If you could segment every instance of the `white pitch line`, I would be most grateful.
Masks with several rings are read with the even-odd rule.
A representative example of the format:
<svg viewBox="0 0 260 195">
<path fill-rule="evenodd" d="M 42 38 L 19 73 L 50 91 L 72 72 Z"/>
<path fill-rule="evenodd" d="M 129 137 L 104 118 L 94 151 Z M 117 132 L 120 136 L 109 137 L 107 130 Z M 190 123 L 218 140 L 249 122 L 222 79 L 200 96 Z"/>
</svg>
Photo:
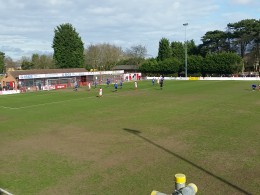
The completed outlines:
<svg viewBox="0 0 260 195">
<path fill-rule="evenodd" d="M 82 98 L 73 99 L 61 101 L 57 101 L 53 102 L 45 103 L 32 105 L 20 107 L 9 107 L 1 106 L 1 108 L 10 109 L 17 109 L 15 110 L 20 109 L 29 108 L 33 107 L 37 107 L 47 105 L 61 103 L 71 101 L 83 99 L 84 99 L 87 97 L 82 97 Z M 91 98 L 92 97 L 88 97 L 87 98 Z"/>
<path fill-rule="evenodd" d="M 43 106 L 47 105 L 54 104 L 62 103 L 71 101 L 84 99 L 89 98 L 96 98 L 96 96 L 92 96 L 88 97 L 85 97 L 73 99 L 66 100 L 60 101 L 51 102 L 47 103 L 38 104 L 26 106 L 20 107 L 11 107 L 1 106 L 1 108 L 13 110 L 17 110 L 22 109 L 36 107 Z"/>
<path fill-rule="evenodd" d="M 96 98 L 96 96 L 91 96 L 89 97 L 85 97 L 73 99 L 66 100 L 60 101 L 51 102 L 47 103 L 38 104 L 26 106 L 20 107 L 12 107 L 0 106 L 0 108 L 8 109 L 12 110 L 16 110 L 29 108 L 43 106 L 47 105 L 54 104 L 62 103 L 71 101 L 84 99 L 89 98 Z M 120 93 L 114 97 L 119 96 L 124 96 L 127 94 L 123 93 L 125 94 L 120 94 Z M 106 97 L 109 96 L 115 95 L 113 94 L 107 94 Z M 146 89 L 141 89 L 143 90 L 139 90 L 139 91 L 148 90 Z M 127 92 L 129 92 L 128 90 Z"/>
<path fill-rule="evenodd" d="M 9 195 L 14 195 L 5 190 L 1 188 L 0 187 L 0 192 L 3 192 L 4 194 Z M 1 193 L 1 194 L 2 194 L 3 193 Z"/>
<path fill-rule="evenodd" d="M 8 109 L 16 109 L 14 108 L 2 106 L 1 107 L 1 108 Z"/>
</svg>

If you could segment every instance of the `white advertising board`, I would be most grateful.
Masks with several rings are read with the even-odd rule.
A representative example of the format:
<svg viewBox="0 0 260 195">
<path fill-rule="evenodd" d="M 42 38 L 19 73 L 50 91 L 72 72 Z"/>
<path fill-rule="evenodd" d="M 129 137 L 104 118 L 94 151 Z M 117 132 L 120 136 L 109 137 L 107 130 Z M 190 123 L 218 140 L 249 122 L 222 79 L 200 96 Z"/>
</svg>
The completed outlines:
<svg viewBox="0 0 260 195">
<path fill-rule="evenodd" d="M 19 75 L 19 79 L 28 79 L 45 78 L 52 78 L 69 77 L 83 76 L 92 75 L 97 75 L 110 74 L 114 75 L 115 74 L 123 74 L 124 72 L 124 70 L 120 70 L 116 71 L 106 71 L 90 72 L 83 72 L 67 73 L 58 73 L 42 74 L 35 74 L 23 75 Z"/>
</svg>

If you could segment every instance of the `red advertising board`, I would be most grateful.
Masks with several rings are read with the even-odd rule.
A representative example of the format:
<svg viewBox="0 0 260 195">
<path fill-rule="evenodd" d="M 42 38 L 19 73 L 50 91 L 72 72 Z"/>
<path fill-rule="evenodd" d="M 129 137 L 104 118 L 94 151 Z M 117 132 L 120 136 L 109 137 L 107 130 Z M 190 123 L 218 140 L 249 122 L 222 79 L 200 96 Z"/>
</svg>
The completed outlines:
<svg viewBox="0 0 260 195">
<path fill-rule="evenodd" d="M 68 86 L 65 84 L 59 84 L 55 85 L 55 87 L 56 91 L 58 89 L 64 89 Z"/>
</svg>

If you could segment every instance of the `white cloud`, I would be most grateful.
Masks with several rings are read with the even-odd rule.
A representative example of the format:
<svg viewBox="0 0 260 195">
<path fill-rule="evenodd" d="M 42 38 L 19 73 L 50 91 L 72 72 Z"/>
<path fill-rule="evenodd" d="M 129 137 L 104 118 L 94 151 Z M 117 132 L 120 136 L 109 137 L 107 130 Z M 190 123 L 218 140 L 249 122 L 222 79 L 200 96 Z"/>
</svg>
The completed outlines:
<svg viewBox="0 0 260 195">
<path fill-rule="evenodd" d="M 210 0 L 206 1 L 194 0 L 135 0 L 128 1 L 114 0 L 100 0 L 96 1 L 86 0 L 49 0 L 43 1 L 21 0 L 7 0 L 0 3 L 0 49 L 7 53 L 12 48 L 18 48 L 17 52 L 10 54 L 14 59 L 26 54 L 30 56 L 30 52 L 37 51 L 52 52 L 51 46 L 54 34 L 54 28 L 63 23 L 71 23 L 77 30 L 86 46 L 90 44 L 103 43 L 111 43 L 126 48 L 136 44 L 142 44 L 147 47 L 148 53 L 156 57 L 157 53 L 159 40 L 163 37 L 169 38 L 170 41 L 184 41 L 184 28 L 182 24 L 188 22 L 187 33 L 187 39 L 194 39 L 197 45 L 202 37 L 208 30 L 224 30 L 226 26 L 229 22 L 235 22 L 245 18 L 255 18 L 259 17 L 259 7 L 250 5 L 258 0 L 243 0 L 235 1 L 237 6 L 232 6 L 224 0 Z M 241 3 L 244 3 L 239 10 Z"/>
<path fill-rule="evenodd" d="M 231 0 L 231 3 L 234 4 L 240 4 L 244 5 L 252 3 L 252 0 Z"/>
<path fill-rule="evenodd" d="M 247 6 L 244 8 L 249 7 L 254 7 L 254 10 L 256 7 L 256 10 L 258 5 L 258 9 L 259 11 L 260 1 L 258 0 L 229 0 L 229 2 L 231 5 L 232 6 Z"/>
</svg>

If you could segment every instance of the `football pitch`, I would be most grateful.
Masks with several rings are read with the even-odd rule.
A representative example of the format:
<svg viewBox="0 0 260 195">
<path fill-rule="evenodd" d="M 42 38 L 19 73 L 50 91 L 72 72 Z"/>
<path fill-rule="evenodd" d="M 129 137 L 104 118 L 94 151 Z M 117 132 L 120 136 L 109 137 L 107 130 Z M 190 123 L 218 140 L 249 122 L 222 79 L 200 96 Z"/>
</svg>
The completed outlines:
<svg viewBox="0 0 260 195">
<path fill-rule="evenodd" d="M 136 91 L 133 82 L 124 83 L 123 88 L 115 92 L 113 86 L 103 86 L 103 97 L 97 97 L 99 87 L 90 91 L 82 87 L 76 92 L 70 89 L 0 96 L 0 187 L 14 194 L 47 194 L 112 195 L 117 194 L 146 195 L 155 190 L 170 194 L 174 189 L 174 175 L 181 172 L 187 176 L 187 183 L 195 183 L 198 187 L 198 194 L 256 194 L 260 192 L 260 90 L 252 91 L 250 86 L 254 82 L 242 81 L 166 81 L 162 90 L 158 85 L 153 86 L 151 81 L 140 81 Z"/>
</svg>

